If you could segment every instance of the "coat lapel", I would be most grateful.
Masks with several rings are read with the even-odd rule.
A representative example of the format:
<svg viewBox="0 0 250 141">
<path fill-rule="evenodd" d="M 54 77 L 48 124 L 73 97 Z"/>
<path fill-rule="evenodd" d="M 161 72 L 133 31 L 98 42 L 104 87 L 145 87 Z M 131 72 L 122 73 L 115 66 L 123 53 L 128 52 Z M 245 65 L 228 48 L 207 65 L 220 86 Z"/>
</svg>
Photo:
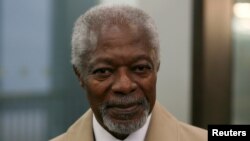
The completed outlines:
<svg viewBox="0 0 250 141">
<path fill-rule="evenodd" d="M 152 117 L 149 125 L 145 141 L 178 141 L 178 126 L 177 122 L 173 116 L 168 113 L 165 112 L 167 111 L 163 109 L 160 105 L 158 101 L 156 101 L 155 106 L 152 113 Z"/>
<path fill-rule="evenodd" d="M 94 137 L 93 130 L 92 122 L 93 112 L 89 109 L 76 123 L 71 126 L 67 132 L 68 132 L 68 141 L 94 141 Z"/>
</svg>

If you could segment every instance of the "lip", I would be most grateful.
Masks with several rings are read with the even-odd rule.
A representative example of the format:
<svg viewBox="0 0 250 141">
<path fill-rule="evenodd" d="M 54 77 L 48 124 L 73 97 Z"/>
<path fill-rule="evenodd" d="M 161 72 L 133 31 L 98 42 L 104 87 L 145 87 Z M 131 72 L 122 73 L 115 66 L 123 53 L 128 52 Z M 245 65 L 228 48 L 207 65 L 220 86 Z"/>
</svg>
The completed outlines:
<svg viewBox="0 0 250 141">
<path fill-rule="evenodd" d="M 112 113 L 121 114 L 127 114 L 137 112 L 140 107 L 141 106 L 137 104 L 133 104 L 131 105 L 120 105 L 110 106 L 109 109 L 110 111 L 111 109 Z"/>
<path fill-rule="evenodd" d="M 126 105 L 121 104 L 117 105 L 109 105 L 106 110 L 107 114 L 108 116 L 109 114 L 110 119 L 115 120 L 117 122 L 122 122 L 130 120 L 134 120 L 140 118 L 145 110 L 142 104 L 138 103 L 132 103 L 128 104 L 124 104 Z"/>
<path fill-rule="evenodd" d="M 124 113 L 129 112 L 133 111 L 137 109 L 138 105 L 132 105 L 128 106 L 123 106 L 113 107 L 114 110 L 118 112 L 126 112 Z"/>
</svg>

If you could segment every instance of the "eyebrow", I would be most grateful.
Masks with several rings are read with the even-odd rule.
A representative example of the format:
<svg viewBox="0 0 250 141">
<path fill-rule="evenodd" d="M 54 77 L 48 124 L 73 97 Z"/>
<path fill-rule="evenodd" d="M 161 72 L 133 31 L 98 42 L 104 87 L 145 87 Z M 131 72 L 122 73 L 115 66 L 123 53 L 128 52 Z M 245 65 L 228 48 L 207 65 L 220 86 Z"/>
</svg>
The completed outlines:
<svg viewBox="0 0 250 141">
<path fill-rule="evenodd" d="M 152 64 L 153 64 L 153 60 L 147 55 L 142 54 L 142 55 L 137 56 L 132 59 L 132 62 L 136 62 L 142 60 L 146 60 Z"/>
<path fill-rule="evenodd" d="M 89 64 L 87 68 L 88 73 L 89 72 L 92 71 L 95 65 L 98 64 L 113 65 L 114 63 L 114 62 L 111 58 L 105 57 L 102 57 L 98 58 L 91 63 L 90 61 Z"/>
<path fill-rule="evenodd" d="M 111 57 L 100 57 L 93 61 L 93 63 L 90 62 L 88 67 L 88 71 L 92 70 L 96 64 L 112 65 L 115 65 L 116 64 L 113 58 Z M 142 54 L 135 57 L 131 58 L 130 58 L 129 62 L 135 63 L 141 60 L 145 60 L 149 62 L 153 65 L 153 61 L 148 55 Z"/>
</svg>

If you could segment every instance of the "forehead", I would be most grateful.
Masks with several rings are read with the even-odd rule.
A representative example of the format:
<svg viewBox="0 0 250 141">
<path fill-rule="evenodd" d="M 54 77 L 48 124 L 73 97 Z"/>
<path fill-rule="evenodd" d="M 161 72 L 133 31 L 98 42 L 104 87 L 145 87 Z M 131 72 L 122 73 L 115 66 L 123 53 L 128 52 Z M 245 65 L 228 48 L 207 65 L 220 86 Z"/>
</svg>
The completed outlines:
<svg viewBox="0 0 250 141">
<path fill-rule="evenodd" d="M 142 28 L 132 24 L 128 25 L 122 24 L 124 25 L 115 25 L 109 24 L 111 25 L 105 25 L 101 28 L 98 36 L 98 40 L 97 47 L 104 47 L 112 45 L 116 45 L 131 44 L 141 41 L 139 42 L 144 42 L 146 41 L 146 37 L 142 29 Z"/>
<path fill-rule="evenodd" d="M 92 56 L 90 58 L 91 61 L 89 63 L 95 60 L 95 62 L 100 59 L 103 58 L 109 58 L 124 57 L 124 59 L 129 60 L 129 56 L 131 58 L 142 58 L 142 56 L 146 57 L 147 56 L 151 58 L 150 52 L 150 48 L 148 45 L 145 35 L 143 31 L 140 27 L 133 25 L 106 25 L 101 28 L 97 40 L 97 47 L 93 52 Z"/>
</svg>

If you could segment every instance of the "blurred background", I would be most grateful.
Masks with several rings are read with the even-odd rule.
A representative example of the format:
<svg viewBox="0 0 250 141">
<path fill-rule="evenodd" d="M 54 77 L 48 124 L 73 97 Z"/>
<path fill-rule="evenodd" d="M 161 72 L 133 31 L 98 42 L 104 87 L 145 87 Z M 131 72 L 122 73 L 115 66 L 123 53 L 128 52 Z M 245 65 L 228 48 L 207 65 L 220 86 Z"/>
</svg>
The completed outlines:
<svg viewBox="0 0 250 141">
<path fill-rule="evenodd" d="M 161 50 L 161 67 L 158 75 L 157 96 L 161 103 L 180 120 L 204 128 L 209 124 L 250 124 L 250 22 L 250 0 L 163 0 L 46 0 L 0 0 L 0 141 L 45 141 L 62 133 L 89 108 L 85 95 L 85 91 L 81 88 L 70 64 L 71 47 L 70 43 L 73 24 L 77 17 L 93 6 L 100 3 L 110 4 L 115 3 L 125 3 L 140 7 L 150 14 L 155 20 L 160 34 Z"/>
</svg>

